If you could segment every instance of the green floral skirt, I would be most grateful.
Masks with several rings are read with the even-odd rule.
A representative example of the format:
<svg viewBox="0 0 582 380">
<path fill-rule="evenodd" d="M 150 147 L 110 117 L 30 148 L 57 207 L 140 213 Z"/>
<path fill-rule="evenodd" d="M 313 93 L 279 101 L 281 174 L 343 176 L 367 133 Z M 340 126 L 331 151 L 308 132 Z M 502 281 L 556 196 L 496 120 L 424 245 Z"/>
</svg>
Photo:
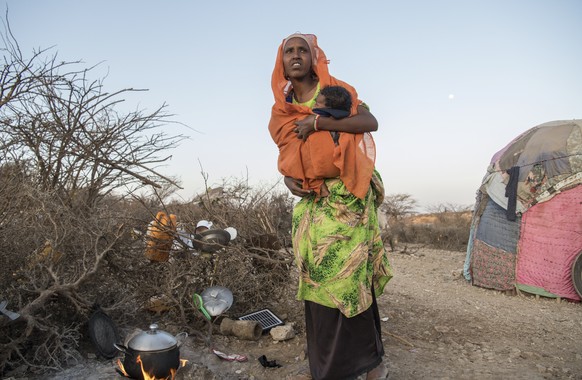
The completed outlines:
<svg viewBox="0 0 582 380">
<path fill-rule="evenodd" d="M 330 193 L 327 197 L 305 196 L 295 207 L 293 213 L 293 246 L 296 262 L 300 271 L 299 286 L 297 299 L 311 301 L 329 307 L 339 309 L 346 317 L 352 317 L 368 309 L 372 303 L 372 285 L 376 296 L 382 295 L 385 286 L 392 276 L 390 265 L 381 239 L 376 207 L 382 202 L 384 191 L 380 176 L 375 171 L 370 188 L 364 200 L 356 197 L 348 191 L 342 181 L 336 178 L 325 180 Z"/>
</svg>

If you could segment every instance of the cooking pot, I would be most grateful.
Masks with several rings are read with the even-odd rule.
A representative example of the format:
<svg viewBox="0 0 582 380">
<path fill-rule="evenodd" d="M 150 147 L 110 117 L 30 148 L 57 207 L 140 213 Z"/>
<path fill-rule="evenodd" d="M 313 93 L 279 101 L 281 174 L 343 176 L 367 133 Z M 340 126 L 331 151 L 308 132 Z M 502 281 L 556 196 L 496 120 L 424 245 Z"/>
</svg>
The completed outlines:
<svg viewBox="0 0 582 380">
<path fill-rule="evenodd" d="M 131 338 L 127 344 L 127 347 L 120 344 L 113 344 L 117 349 L 125 354 L 123 365 L 126 372 L 131 378 L 143 380 L 142 365 L 144 370 L 147 374 L 156 378 L 166 378 L 171 376 L 171 370 L 176 371 L 180 365 L 180 359 L 179 348 L 183 343 L 188 334 L 183 332 L 175 336 L 158 329 L 158 324 L 151 324 L 148 331 L 142 332 Z M 138 355 L 142 363 L 141 366 L 138 360 Z"/>
</svg>

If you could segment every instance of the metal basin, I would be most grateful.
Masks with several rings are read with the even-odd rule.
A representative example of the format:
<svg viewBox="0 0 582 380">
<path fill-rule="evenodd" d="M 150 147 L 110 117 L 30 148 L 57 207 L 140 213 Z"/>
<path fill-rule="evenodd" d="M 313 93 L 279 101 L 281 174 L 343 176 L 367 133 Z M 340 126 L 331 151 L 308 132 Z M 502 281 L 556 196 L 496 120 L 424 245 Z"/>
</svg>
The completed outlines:
<svg viewBox="0 0 582 380">
<path fill-rule="evenodd" d="M 204 290 L 201 295 L 203 301 L 204 307 L 211 316 L 216 316 L 221 314 L 228 310 L 231 306 L 233 302 L 233 297 L 232 293 L 228 288 L 221 286 L 213 286 Z"/>
</svg>

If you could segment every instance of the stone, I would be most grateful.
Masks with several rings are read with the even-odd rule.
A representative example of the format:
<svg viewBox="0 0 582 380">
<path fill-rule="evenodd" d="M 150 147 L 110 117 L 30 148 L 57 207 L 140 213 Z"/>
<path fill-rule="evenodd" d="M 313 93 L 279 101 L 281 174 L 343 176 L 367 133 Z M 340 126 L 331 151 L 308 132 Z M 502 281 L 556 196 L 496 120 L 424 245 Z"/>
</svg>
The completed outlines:
<svg viewBox="0 0 582 380">
<path fill-rule="evenodd" d="M 293 326 L 289 325 L 284 325 L 282 326 L 278 326 L 271 329 L 270 332 L 271 337 L 276 341 L 283 341 L 288 340 L 294 338 L 296 334 L 293 328 Z"/>
</svg>

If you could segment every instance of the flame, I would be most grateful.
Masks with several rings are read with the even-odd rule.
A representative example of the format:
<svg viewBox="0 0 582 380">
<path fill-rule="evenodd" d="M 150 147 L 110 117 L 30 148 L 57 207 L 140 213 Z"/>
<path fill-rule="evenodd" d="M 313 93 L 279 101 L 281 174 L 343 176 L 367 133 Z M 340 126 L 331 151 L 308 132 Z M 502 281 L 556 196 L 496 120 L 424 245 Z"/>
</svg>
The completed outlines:
<svg viewBox="0 0 582 380">
<path fill-rule="evenodd" d="M 130 377 L 128 373 L 126 371 L 120 359 L 119 360 L 118 358 L 117 363 L 120 369 L 124 375 L 124 376 L 129 377 Z"/>
<path fill-rule="evenodd" d="M 143 367 L 143 363 L 141 359 L 140 355 L 138 355 L 136 361 L 140 365 L 142 373 L 143 379 L 144 380 L 174 380 L 175 372 L 175 370 L 171 369 L 170 376 L 163 378 L 159 378 L 159 379 L 147 372 L 146 371 Z"/>
<path fill-rule="evenodd" d="M 166 377 L 162 377 L 158 378 L 151 374 L 146 371 L 143 366 L 143 363 L 139 354 L 136 360 L 136 363 L 139 363 L 142 372 L 143 380 L 174 380 L 176 375 L 177 369 L 170 369 L 170 375 Z M 126 377 L 130 378 L 131 377 L 126 371 L 123 365 L 118 358 L 117 363 L 120 369 Z M 180 367 L 183 367 L 187 364 L 188 360 L 184 359 L 180 359 Z"/>
</svg>

